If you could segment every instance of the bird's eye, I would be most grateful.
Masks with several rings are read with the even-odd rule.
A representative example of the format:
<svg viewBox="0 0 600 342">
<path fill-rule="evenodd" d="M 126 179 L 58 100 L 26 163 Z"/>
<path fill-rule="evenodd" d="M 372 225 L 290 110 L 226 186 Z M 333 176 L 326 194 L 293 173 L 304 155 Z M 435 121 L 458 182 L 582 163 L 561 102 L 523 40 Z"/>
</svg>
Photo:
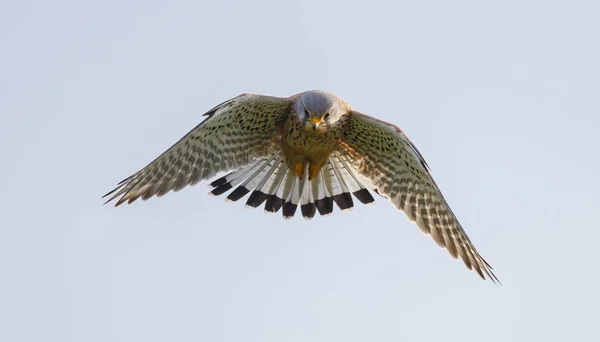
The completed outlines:
<svg viewBox="0 0 600 342">
<path fill-rule="evenodd" d="M 325 114 L 324 118 L 325 120 L 329 118 L 330 114 L 329 112 Z"/>
<path fill-rule="evenodd" d="M 307 118 L 308 117 L 310 116 L 308 110 L 306 109 L 304 109 L 304 112 Z"/>
</svg>

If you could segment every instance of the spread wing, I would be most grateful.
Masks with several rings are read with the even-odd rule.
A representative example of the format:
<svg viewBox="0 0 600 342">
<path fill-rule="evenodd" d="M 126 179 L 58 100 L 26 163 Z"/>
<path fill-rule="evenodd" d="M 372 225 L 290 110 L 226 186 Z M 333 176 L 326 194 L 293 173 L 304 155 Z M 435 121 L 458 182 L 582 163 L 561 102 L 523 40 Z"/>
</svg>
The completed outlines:
<svg viewBox="0 0 600 342">
<path fill-rule="evenodd" d="M 499 281 L 492 271 L 492 267 L 481 257 L 468 237 L 431 176 L 426 162 L 413 144 L 399 128 L 393 125 L 358 112 L 351 112 L 345 135 L 338 147 L 350 160 L 352 167 L 370 182 L 375 191 L 392 202 L 397 209 L 404 212 L 409 220 L 416 223 L 423 233 L 431 236 L 440 247 L 446 248 L 454 258 L 460 257 L 469 269 L 473 269 L 485 280 L 485 275 L 495 282 Z"/>
<path fill-rule="evenodd" d="M 269 155 L 272 151 L 272 143 L 278 134 L 279 126 L 289 112 L 294 98 L 280 98 L 249 94 L 242 94 L 215 107 L 205 114 L 207 118 L 165 152 L 145 167 L 118 184 L 116 188 L 104 196 L 112 195 L 106 203 L 120 197 L 115 206 L 126 202 L 131 203 L 140 197 L 145 200 L 155 195 L 161 196 L 172 190 L 178 191 L 188 185 L 193 185 L 220 172 L 239 168 L 248 164 L 254 160 Z"/>
</svg>

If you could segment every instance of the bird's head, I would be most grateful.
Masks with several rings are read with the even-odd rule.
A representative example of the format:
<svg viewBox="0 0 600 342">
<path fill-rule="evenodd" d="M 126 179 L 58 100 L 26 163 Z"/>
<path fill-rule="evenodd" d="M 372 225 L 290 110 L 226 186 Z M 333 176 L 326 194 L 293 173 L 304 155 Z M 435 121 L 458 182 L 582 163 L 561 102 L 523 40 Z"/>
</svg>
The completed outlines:
<svg viewBox="0 0 600 342">
<path fill-rule="evenodd" d="M 298 118 L 306 130 L 322 132 L 334 125 L 346 114 L 346 110 L 339 99 L 333 95 L 323 91 L 315 90 L 304 93 L 297 102 L 296 109 Z"/>
</svg>

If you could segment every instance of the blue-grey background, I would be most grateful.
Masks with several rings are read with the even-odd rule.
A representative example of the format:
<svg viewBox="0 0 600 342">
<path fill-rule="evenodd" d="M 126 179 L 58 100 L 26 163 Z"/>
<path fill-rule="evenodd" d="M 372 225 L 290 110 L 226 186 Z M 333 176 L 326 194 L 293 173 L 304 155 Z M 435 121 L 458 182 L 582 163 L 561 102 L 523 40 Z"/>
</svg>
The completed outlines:
<svg viewBox="0 0 600 342">
<path fill-rule="evenodd" d="M 129 1 L 3 1 L 0 6 L 0 180 L 0 341 L 598 341 L 599 193 L 600 66 L 600 4 L 596 1 Z M 116 209 L 103 205 L 100 196 L 162 152 L 201 120 L 201 115 L 216 104 L 244 92 L 286 96 L 314 88 L 332 91 L 361 111 L 399 125 L 412 138 L 432 167 L 433 175 L 479 251 L 493 265 L 504 287 L 483 281 L 420 232 L 382 198 L 375 205 L 308 221 L 298 217 L 290 221 L 208 196 L 205 183 L 159 198 Z"/>
</svg>

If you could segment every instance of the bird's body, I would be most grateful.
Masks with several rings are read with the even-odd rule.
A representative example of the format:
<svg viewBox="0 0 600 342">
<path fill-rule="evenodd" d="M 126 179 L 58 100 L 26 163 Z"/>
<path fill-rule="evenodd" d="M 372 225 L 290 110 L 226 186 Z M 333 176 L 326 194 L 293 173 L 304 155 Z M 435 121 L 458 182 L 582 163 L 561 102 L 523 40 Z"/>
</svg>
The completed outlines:
<svg viewBox="0 0 600 342">
<path fill-rule="evenodd" d="M 301 118 L 301 112 L 305 108 L 292 108 L 290 114 L 281 126 L 281 135 L 280 148 L 288 166 L 293 171 L 295 171 L 299 178 L 303 177 L 304 171 L 307 166 L 309 170 L 308 179 L 312 180 L 319 172 L 339 143 L 344 133 L 345 125 L 347 117 L 325 127 L 327 123 L 323 123 L 322 118 L 332 108 L 328 107 L 324 107 L 325 112 L 316 115 L 315 123 L 309 121 L 305 123 Z M 319 96 L 334 96 L 333 94 L 320 93 L 307 93 Z"/>
<path fill-rule="evenodd" d="M 292 218 L 299 205 L 304 218 L 312 218 L 317 211 L 322 215 L 332 214 L 334 203 L 342 210 L 353 208 L 352 196 L 366 204 L 374 202 L 370 190 L 389 200 L 426 234 L 431 236 L 437 244 L 447 249 L 453 257 L 460 257 L 469 269 L 475 269 L 484 280 L 484 274 L 497 281 L 490 267 L 475 249 L 432 178 L 427 164 L 414 145 L 398 127 L 355 111 L 343 100 L 332 94 L 321 91 L 309 91 L 286 98 L 244 94 L 220 104 L 204 115 L 208 117 L 172 147 L 147 166 L 122 182 L 106 196 L 116 192 L 107 202 L 121 196 L 116 205 L 167 193 L 212 177 L 219 172 L 230 171 L 211 183 L 213 195 L 220 195 L 233 189 L 226 199 L 237 201 L 250 193 L 246 206 L 255 208 L 264 204 L 265 212 L 282 211 L 284 217 Z"/>
</svg>

